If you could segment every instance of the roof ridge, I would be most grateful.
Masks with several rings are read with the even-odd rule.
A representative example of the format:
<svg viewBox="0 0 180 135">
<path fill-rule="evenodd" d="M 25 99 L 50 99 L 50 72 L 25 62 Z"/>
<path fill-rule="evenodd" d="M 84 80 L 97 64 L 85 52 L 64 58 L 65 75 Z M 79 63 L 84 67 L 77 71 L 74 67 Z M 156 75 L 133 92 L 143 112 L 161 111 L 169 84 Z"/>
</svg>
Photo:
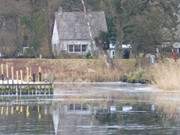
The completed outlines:
<svg viewBox="0 0 180 135">
<path fill-rule="evenodd" d="M 57 15 L 55 18 L 57 22 L 60 39 L 90 39 L 90 36 L 88 32 L 88 26 L 86 22 L 86 18 L 84 16 L 84 12 L 75 11 L 73 12 L 64 12 L 61 14 L 60 15 L 56 14 Z M 91 17 L 91 19 L 90 17 L 90 22 L 92 29 L 93 34 L 93 38 L 97 37 L 99 35 L 100 31 L 107 31 L 107 25 L 104 11 L 94 11 L 92 12 L 88 12 L 89 14 L 87 15 Z M 91 15 L 92 15 L 92 17 L 90 16 Z"/>
<path fill-rule="evenodd" d="M 82 11 L 70 11 L 72 12 L 68 11 L 64 11 L 61 13 L 83 13 L 84 15 L 84 12 Z M 106 13 L 103 11 L 91 11 L 87 12 L 87 14 L 90 13 Z M 58 13 L 58 12 L 59 11 L 55 12 Z"/>
</svg>

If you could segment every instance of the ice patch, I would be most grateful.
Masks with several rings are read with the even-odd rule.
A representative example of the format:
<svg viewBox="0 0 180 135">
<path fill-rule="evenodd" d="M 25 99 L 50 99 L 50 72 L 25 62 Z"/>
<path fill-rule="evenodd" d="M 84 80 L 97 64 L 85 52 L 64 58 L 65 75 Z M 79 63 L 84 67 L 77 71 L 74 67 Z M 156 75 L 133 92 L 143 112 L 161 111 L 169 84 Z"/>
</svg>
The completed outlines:
<svg viewBox="0 0 180 135">
<path fill-rule="evenodd" d="M 122 109 L 123 112 L 128 112 L 132 110 L 134 108 L 131 106 L 123 106 Z"/>
</svg>

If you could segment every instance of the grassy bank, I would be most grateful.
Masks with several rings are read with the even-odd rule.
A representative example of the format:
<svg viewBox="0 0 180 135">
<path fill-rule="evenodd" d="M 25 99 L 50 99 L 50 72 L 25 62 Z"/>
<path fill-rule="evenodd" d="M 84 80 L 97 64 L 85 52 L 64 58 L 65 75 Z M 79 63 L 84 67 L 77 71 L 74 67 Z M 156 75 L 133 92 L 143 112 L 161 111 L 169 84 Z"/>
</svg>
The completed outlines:
<svg viewBox="0 0 180 135">
<path fill-rule="evenodd" d="M 151 67 L 150 66 L 149 73 L 150 80 L 152 80 L 152 83 L 161 89 L 166 90 L 180 90 L 180 61 L 176 62 L 172 61 L 174 60 L 166 60 Z"/>
<path fill-rule="evenodd" d="M 121 80 L 121 81 L 131 83 L 140 83 L 145 84 L 150 82 L 148 79 L 148 77 L 146 73 L 146 69 L 140 68 L 134 68 L 134 70 L 133 70 L 127 74 L 125 74 Z"/>
<path fill-rule="evenodd" d="M 122 77 L 123 75 L 128 73 L 133 70 L 134 70 L 136 62 L 134 59 L 126 60 L 119 59 L 113 61 L 114 67 L 112 68 L 108 68 L 105 62 L 101 59 L 40 59 L 7 59 L 9 60 L 3 59 L 5 60 L 1 60 L 1 63 L 7 64 L 11 66 L 14 66 L 15 70 L 23 70 L 25 75 L 26 67 L 32 67 L 32 73 L 37 71 L 39 66 L 43 67 L 42 68 L 44 78 L 49 78 L 54 79 L 57 81 L 65 81 L 69 82 L 76 81 L 87 81 L 91 82 L 104 81 L 119 81 Z"/>
</svg>

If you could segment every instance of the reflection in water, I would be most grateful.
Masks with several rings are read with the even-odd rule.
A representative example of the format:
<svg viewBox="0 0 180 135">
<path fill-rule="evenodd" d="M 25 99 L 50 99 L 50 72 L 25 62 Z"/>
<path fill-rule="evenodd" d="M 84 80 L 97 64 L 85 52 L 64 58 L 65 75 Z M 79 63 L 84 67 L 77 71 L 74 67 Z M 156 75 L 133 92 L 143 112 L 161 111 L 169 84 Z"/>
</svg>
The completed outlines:
<svg viewBox="0 0 180 135">
<path fill-rule="evenodd" d="M 60 113 L 59 108 L 57 103 L 55 106 L 52 106 L 52 115 L 53 123 L 55 134 L 56 135 L 58 134 L 58 130 L 60 119 Z"/>
<path fill-rule="evenodd" d="M 130 135 L 136 135 L 134 134 L 143 135 L 147 134 L 168 135 L 173 135 L 180 134 L 180 123 L 176 120 L 171 119 L 167 118 L 165 114 L 157 111 L 158 106 L 155 105 L 148 102 L 139 102 L 141 101 L 128 102 L 128 100 L 123 102 L 118 100 L 96 100 L 91 101 L 65 100 L 59 101 L 57 100 L 45 99 L 42 97 L 38 98 L 24 98 L 27 100 L 22 99 L 7 99 L 6 102 L 1 102 L 0 107 L 0 134 L 5 135 L 15 135 L 13 134 L 22 135 L 86 135 L 106 135 L 110 134 L 117 135 L 121 134 Z"/>
<path fill-rule="evenodd" d="M 4 104 L 3 106 L 1 105 L 0 109 L 1 113 L 0 120 L 0 134 L 4 135 L 6 134 L 11 135 L 15 134 L 15 133 L 19 135 L 20 134 L 39 134 L 46 135 L 53 134 L 53 129 L 51 115 L 46 115 L 43 113 L 44 105 L 40 105 L 40 106 L 35 104 L 27 105 L 20 104 L 18 105 Z"/>
</svg>

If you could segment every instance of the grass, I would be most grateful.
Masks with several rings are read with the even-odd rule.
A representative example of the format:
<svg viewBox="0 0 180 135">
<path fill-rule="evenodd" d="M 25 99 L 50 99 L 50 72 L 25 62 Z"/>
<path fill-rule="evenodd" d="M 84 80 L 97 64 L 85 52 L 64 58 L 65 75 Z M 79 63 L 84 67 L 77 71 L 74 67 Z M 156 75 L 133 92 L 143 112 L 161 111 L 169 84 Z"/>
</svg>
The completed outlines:
<svg viewBox="0 0 180 135">
<path fill-rule="evenodd" d="M 180 61 L 176 62 L 173 61 L 168 59 L 163 62 L 157 64 L 151 67 L 149 71 L 150 80 L 152 80 L 153 84 L 157 86 L 161 89 L 166 90 L 180 90 L 180 68 L 179 70 L 180 65 Z"/>
</svg>

